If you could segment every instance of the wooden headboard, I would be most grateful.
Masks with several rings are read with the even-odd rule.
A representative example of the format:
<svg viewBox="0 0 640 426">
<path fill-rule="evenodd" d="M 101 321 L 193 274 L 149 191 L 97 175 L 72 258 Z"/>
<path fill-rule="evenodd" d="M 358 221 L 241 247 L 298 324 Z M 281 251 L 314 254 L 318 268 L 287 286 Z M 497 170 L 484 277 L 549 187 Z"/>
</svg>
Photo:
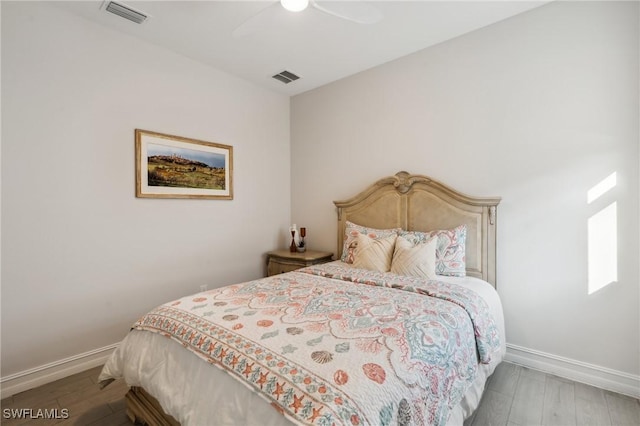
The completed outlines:
<svg viewBox="0 0 640 426">
<path fill-rule="evenodd" d="M 440 229 L 450 229 L 463 224 L 467 225 L 466 244 L 466 269 L 467 275 L 480 278 L 496 286 L 496 237 L 497 207 L 501 197 L 470 197 L 423 175 L 412 175 L 406 172 L 400 172 L 395 175 L 381 179 L 357 195 L 345 201 L 334 201 L 338 215 L 338 259 L 342 254 L 344 235 L 347 221 L 363 226 L 381 229 L 400 228 L 410 231 L 428 231 Z"/>
</svg>

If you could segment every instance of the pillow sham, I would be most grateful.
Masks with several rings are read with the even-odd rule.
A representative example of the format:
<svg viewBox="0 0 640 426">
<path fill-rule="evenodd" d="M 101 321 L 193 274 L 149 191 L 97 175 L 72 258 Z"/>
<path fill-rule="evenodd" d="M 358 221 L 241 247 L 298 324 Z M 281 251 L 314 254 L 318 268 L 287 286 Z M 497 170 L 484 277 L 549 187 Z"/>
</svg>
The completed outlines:
<svg viewBox="0 0 640 426">
<path fill-rule="evenodd" d="M 439 237 L 436 249 L 436 274 L 446 276 L 454 276 L 461 277 L 466 276 L 465 253 L 466 229 L 466 225 L 461 225 L 455 228 L 447 230 L 436 230 L 427 232 L 409 231 L 411 232 L 403 231 L 398 234 L 413 243 L 414 245 L 426 241 L 435 236 Z"/>
<path fill-rule="evenodd" d="M 397 236 L 391 266 L 391 272 L 396 274 L 424 278 L 432 280 L 437 278 L 436 271 L 436 249 L 438 241 L 437 235 L 426 241 L 414 244 L 402 236 Z"/>
<path fill-rule="evenodd" d="M 354 251 L 353 267 L 383 272 L 388 272 L 391 266 L 395 243 L 397 237 L 393 235 L 387 237 L 377 238 L 371 238 L 367 235 L 359 234 L 356 239 L 357 245 Z"/>
<path fill-rule="evenodd" d="M 362 234 L 374 239 L 395 236 L 401 231 L 401 228 L 387 229 L 379 229 L 364 227 L 348 221 L 346 221 L 346 225 L 341 260 L 349 264 L 353 263 L 354 257 L 354 251 L 357 244 L 356 238 L 357 240 L 358 235 Z"/>
</svg>

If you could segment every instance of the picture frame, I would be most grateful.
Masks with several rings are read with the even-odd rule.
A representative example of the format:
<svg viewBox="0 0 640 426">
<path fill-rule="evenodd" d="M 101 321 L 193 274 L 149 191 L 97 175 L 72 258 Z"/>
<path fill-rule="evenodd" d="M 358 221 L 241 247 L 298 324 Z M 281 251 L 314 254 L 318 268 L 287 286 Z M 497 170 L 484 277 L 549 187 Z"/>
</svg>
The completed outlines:
<svg viewBox="0 0 640 426">
<path fill-rule="evenodd" d="M 139 129 L 135 129 L 136 187 L 136 198 L 175 198 L 218 199 L 233 200 L 233 147 L 227 145 Z"/>
</svg>

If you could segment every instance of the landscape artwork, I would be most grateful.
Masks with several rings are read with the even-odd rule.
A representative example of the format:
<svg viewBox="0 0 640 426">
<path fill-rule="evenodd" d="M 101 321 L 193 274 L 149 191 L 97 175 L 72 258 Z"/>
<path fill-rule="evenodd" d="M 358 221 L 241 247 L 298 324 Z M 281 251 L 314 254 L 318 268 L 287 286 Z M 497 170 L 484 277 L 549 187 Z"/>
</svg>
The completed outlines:
<svg viewBox="0 0 640 426">
<path fill-rule="evenodd" d="M 152 132 L 136 129 L 136 196 L 144 198 L 205 198 L 232 199 L 232 146 Z"/>
</svg>

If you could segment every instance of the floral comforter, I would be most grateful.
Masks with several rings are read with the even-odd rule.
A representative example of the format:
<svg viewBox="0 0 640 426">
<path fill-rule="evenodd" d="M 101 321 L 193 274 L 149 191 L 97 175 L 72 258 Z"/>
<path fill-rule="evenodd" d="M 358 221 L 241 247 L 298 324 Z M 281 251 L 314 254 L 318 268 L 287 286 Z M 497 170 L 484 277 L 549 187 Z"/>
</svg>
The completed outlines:
<svg viewBox="0 0 640 426">
<path fill-rule="evenodd" d="M 173 301 L 154 309 L 137 321 L 133 328 L 160 333 L 177 341 L 204 360 L 216 365 L 257 392 L 277 410 L 296 424 L 334 425 L 446 424 L 451 408 L 458 404 L 475 377 L 478 362 L 487 363 L 492 352 L 500 346 L 499 334 L 484 301 L 471 291 L 453 284 L 361 270 L 335 264 L 328 264 L 245 283 L 233 285 Z"/>
</svg>

